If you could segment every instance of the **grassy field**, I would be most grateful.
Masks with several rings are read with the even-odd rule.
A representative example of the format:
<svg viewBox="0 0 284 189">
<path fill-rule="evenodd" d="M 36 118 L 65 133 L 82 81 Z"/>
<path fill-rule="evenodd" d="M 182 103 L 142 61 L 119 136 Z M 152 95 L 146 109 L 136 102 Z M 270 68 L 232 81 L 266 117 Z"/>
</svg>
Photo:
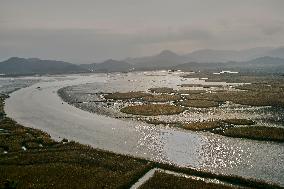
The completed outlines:
<svg viewBox="0 0 284 189">
<path fill-rule="evenodd" d="M 44 148 L 40 150 L 29 150 L 22 152 L 10 152 L 7 154 L 0 156 L 0 173 L 1 171 L 0 186 L 2 187 L 9 184 L 16 183 L 19 188 L 121 188 L 128 187 L 147 170 L 150 164 L 143 160 L 139 160 L 129 157 L 92 149 L 92 148 L 71 142 L 70 144 L 60 144 L 48 148 Z"/>
</svg>

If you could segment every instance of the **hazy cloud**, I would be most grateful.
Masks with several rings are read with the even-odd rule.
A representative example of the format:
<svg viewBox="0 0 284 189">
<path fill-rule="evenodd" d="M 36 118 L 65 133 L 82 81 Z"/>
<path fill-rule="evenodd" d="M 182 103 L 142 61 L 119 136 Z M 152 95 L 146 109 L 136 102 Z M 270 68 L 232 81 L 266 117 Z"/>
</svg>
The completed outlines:
<svg viewBox="0 0 284 189">
<path fill-rule="evenodd" d="M 262 28 L 263 33 L 266 35 L 271 35 L 269 36 L 274 35 L 281 34 L 281 36 L 284 32 L 284 29 L 282 25 L 280 26 L 281 25 L 276 25 L 274 26 L 270 26 Z"/>
<path fill-rule="evenodd" d="M 49 58 L 71 61 L 77 63 L 93 62 L 109 58 L 122 59 L 129 56 L 138 56 L 156 53 L 164 49 L 169 49 L 179 52 L 189 52 L 196 49 L 206 48 L 221 49 L 236 49 L 249 48 L 257 46 L 274 46 L 283 45 L 284 41 L 284 15 L 283 8 L 284 4 L 282 0 L 254 0 L 246 1 L 224 0 L 179 0 L 175 1 L 167 0 L 144 1 L 134 0 L 107 0 L 103 1 L 95 0 L 52 0 L 48 1 L 30 0 L 20 1 L 0 0 L 0 60 L 13 56 Z"/>
</svg>

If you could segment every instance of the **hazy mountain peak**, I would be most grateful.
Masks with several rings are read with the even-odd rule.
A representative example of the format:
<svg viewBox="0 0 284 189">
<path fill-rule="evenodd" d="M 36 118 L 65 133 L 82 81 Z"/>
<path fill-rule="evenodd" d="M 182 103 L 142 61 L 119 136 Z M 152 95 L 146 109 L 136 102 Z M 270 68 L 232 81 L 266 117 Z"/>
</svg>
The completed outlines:
<svg viewBox="0 0 284 189">
<path fill-rule="evenodd" d="M 123 61 L 120 61 L 112 59 L 107 59 L 109 60 L 105 60 L 105 61 L 101 63 L 107 64 L 106 63 L 110 64 L 111 63 L 118 63 Z"/>
<path fill-rule="evenodd" d="M 45 61 L 43 60 L 42 60 L 38 58 L 26 58 L 16 57 L 12 57 L 3 62 L 13 62 L 22 63 L 26 62 L 35 63 Z M 46 60 L 46 61 L 50 61 L 50 62 L 54 60 Z M 58 61 L 53 61 L 56 62 L 60 62 Z"/>
<path fill-rule="evenodd" d="M 284 65 L 284 60 L 283 58 L 275 57 L 268 56 L 264 56 L 262 57 L 256 58 L 250 61 L 251 62 L 264 63 L 268 64 L 277 62 L 279 63 L 283 63 Z"/>
<path fill-rule="evenodd" d="M 83 68 L 73 64 L 67 62 L 51 60 L 43 60 L 36 58 L 27 58 L 12 57 L 7 60 L 2 62 L 0 62 L 0 73 L 9 74 L 30 74 L 39 73 L 43 74 L 48 73 L 50 74 L 55 73 L 73 73 L 84 72 L 88 71 L 84 69 Z"/>
<path fill-rule="evenodd" d="M 24 60 L 26 59 L 22 58 L 16 57 L 12 57 L 10 58 L 5 61 L 10 62 L 16 61 Z"/>
<path fill-rule="evenodd" d="M 42 60 L 38 58 L 27 58 L 29 59 L 25 59 L 31 62 L 37 62 Z"/>
<path fill-rule="evenodd" d="M 172 51 L 168 50 L 164 50 L 162 51 L 157 55 L 160 56 L 180 56 Z"/>
</svg>

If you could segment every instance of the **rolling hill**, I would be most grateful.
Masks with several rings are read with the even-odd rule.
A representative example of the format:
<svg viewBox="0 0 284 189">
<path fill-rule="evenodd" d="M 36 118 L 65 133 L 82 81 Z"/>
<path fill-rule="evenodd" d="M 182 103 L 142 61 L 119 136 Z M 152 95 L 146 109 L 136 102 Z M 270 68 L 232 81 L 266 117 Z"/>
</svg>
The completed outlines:
<svg viewBox="0 0 284 189">
<path fill-rule="evenodd" d="M 89 71 L 77 65 L 72 64 L 67 62 L 51 60 L 43 60 L 36 58 L 30 58 L 26 59 L 24 58 L 12 57 L 5 61 L 1 62 L 0 63 L 0 74 L 8 74 L 12 75 L 21 74 L 51 74 L 72 73 L 76 73 L 87 72 Z"/>
<path fill-rule="evenodd" d="M 284 59 L 266 56 L 247 61 L 239 62 L 234 61 L 230 61 L 225 63 L 205 63 L 191 62 L 183 64 L 178 65 L 171 68 L 171 69 L 187 71 L 217 71 L 228 70 L 242 72 L 252 72 L 273 73 L 284 73 Z"/>
</svg>

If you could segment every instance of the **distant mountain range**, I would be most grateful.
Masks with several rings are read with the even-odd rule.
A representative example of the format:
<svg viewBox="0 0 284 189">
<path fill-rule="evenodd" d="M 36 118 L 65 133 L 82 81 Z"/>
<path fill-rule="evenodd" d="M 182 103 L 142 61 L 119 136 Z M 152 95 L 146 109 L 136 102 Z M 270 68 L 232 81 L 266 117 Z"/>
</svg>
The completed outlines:
<svg viewBox="0 0 284 189">
<path fill-rule="evenodd" d="M 129 58 L 125 60 L 124 61 L 129 63 L 135 65 L 136 68 L 166 68 L 184 63 L 189 62 L 189 59 L 186 57 L 182 55 L 179 55 L 173 52 L 168 50 L 165 50 L 160 53 L 156 55 L 144 57 L 136 58 Z"/>
<path fill-rule="evenodd" d="M 143 65 L 146 67 L 154 67 L 163 65 L 168 66 L 175 66 L 179 64 L 191 62 L 208 63 L 224 62 L 235 61 L 240 62 L 247 61 L 261 57 L 265 57 L 267 56 L 280 58 L 284 58 L 284 47 L 273 48 L 271 47 L 259 47 L 257 48 L 247 49 L 238 51 L 228 50 L 216 50 L 206 49 L 194 51 L 190 53 L 180 55 L 168 50 L 165 50 L 160 53 L 156 55 L 137 58 L 129 58 L 125 59 L 126 62 L 140 66 Z"/>
<path fill-rule="evenodd" d="M 260 57 L 268 56 L 275 57 L 284 58 L 284 48 L 277 48 L 277 49 L 266 47 L 257 47 L 259 48 L 255 48 L 237 51 L 229 50 L 213 50 L 209 49 L 199 50 L 186 54 L 187 59 L 191 61 L 206 63 L 214 62 L 218 62 L 239 61 L 247 61 Z M 279 52 L 280 53 L 275 53 L 274 54 L 275 50 L 279 50 Z M 282 52 L 281 54 L 280 52 L 281 50 Z"/>
<path fill-rule="evenodd" d="M 36 58 L 31 58 L 27 59 L 23 58 L 13 57 L 5 61 L 1 62 L 0 63 L 0 74 L 8 74 L 12 75 L 23 74 L 52 74 L 71 73 L 75 73 L 88 72 L 88 70 L 81 67 L 81 66 L 61 61 L 49 60 L 43 60 Z"/>
<path fill-rule="evenodd" d="M 110 59 L 101 63 L 97 63 L 87 64 L 79 65 L 82 67 L 89 70 L 89 71 L 94 72 L 125 72 L 133 70 L 134 66 L 124 61 L 119 61 Z"/>
<path fill-rule="evenodd" d="M 280 58 L 271 57 L 265 56 L 267 57 L 262 57 L 247 61 L 240 62 L 232 61 L 227 62 L 223 63 L 200 63 L 194 62 L 186 63 L 175 66 L 174 65 L 171 69 L 175 70 L 192 71 L 205 71 L 218 72 L 224 70 L 228 70 L 242 72 L 248 72 L 253 73 L 251 72 L 260 73 L 284 73 L 284 59 Z"/>
<path fill-rule="evenodd" d="M 249 72 L 284 73 L 284 47 L 275 48 L 263 47 L 238 51 L 214 50 L 199 50 L 191 53 L 180 55 L 168 50 L 165 50 L 156 55 L 136 58 L 128 58 L 124 60 L 114 60 L 110 59 L 100 63 L 85 64 L 77 65 L 61 61 L 47 60 L 43 60 L 35 58 L 31 58 L 27 59 L 14 57 L 0 63 L 0 74 L 31 74 L 35 73 L 40 74 L 76 73 L 87 72 L 127 72 L 135 70 L 139 71 L 146 70 L 172 69 L 176 70 L 195 71 L 219 71 L 229 69 L 234 71 Z"/>
<path fill-rule="evenodd" d="M 85 68 L 93 72 L 127 72 L 135 70 L 135 71 L 154 70 L 167 69 L 172 70 L 195 71 L 212 71 L 212 72 L 225 70 L 229 70 L 241 72 L 251 72 L 274 73 L 284 73 L 284 58 L 270 57 L 269 56 L 261 57 L 246 61 L 239 61 L 217 62 L 202 63 L 198 62 L 190 62 L 182 63 L 182 61 L 178 61 L 177 55 L 172 57 L 175 57 L 170 59 L 174 62 L 168 61 L 161 61 L 165 58 L 165 60 L 170 60 L 165 57 L 171 54 L 168 51 L 166 54 L 163 52 L 153 58 L 147 58 L 147 62 L 141 63 L 131 64 L 125 61 L 108 60 L 104 62 L 95 64 L 81 65 Z"/>
</svg>

